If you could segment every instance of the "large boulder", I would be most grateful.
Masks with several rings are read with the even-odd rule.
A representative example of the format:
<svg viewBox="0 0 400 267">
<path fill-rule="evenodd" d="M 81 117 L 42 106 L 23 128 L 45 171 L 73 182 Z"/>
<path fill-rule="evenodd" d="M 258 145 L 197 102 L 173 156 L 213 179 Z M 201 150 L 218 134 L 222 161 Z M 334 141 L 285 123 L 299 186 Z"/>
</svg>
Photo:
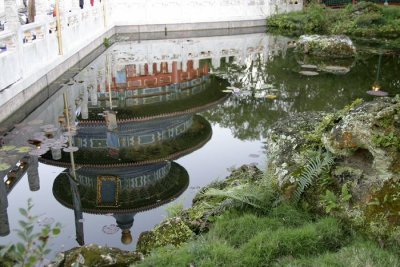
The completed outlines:
<svg viewBox="0 0 400 267">
<path fill-rule="evenodd" d="M 296 51 L 301 53 L 323 57 L 338 58 L 345 58 L 354 57 L 356 54 L 356 49 L 349 37 L 340 35 L 325 36 L 321 35 L 302 35 L 297 42 L 296 47 Z"/>
<path fill-rule="evenodd" d="M 400 96 L 390 98 L 378 98 L 373 101 L 364 103 L 357 101 L 341 110 L 336 112 L 322 115 L 312 114 L 307 117 L 303 114 L 297 114 L 276 124 L 268 133 L 267 144 L 268 156 L 270 160 L 269 169 L 275 176 L 277 183 L 287 199 L 298 200 L 296 193 L 301 189 L 301 199 L 305 205 L 347 219 L 357 227 L 362 227 L 363 231 L 380 241 L 400 243 L 400 176 Z M 323 172 L 309 172 L 319 168 L 326 155 L 335 159 Z M 311 174 L 312 181 L 304 182 L 305 174 Z M 319 156 L 320 160 L 309 161 Z"/>
<path fill-rule="evenodd" d="M 331 130 L 323 135 L 322 140 L 325 147 L 335 155 L 341 156 L 343 160 L 336 167 L 335 174 L 338 179 L 350 180 L 355 184 L 353 192 L 353 196 L 360 200 L 367 200 L 370 198 L 369 193 L 371 189 L 377 190 L 383 187 L 384 183 L 390 180 L 400 181 L 400 97 L 395 98 L 381 98 L 374 101 L 365 103 L 341 118 L 340 122 L 335 125 Z"/>
</svg>

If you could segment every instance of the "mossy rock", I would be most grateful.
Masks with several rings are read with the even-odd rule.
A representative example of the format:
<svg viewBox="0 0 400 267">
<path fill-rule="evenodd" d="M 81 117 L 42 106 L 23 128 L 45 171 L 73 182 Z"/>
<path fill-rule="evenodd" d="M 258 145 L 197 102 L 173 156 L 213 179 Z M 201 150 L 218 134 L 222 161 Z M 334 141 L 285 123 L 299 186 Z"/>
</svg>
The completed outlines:
<svg viewBox="0 0 400 267">
<path fill-rule="evenodd" d="M 137 251 L 144 254 L 147 254 L 156 248 L 165 246 L 170 245 L 177 247 L 183 243 L 189 240 L 193 235 L 193 233 L 188 226 L 184 223 L 182 219 L 178 217 L 174 217 L 166 220 L 157 226 L 151 231 L 143 232 L 139 237 L 137 245 Z"/>
<path fill-rule="evenodd" d="M 104 247 L 93 244 L 75 248 L 65 252 L 64 257 L 64 262 L 59 266 L 74 266 L 77 262 L 81 267 L 90 266 L 129 266 L 134 263 L 139 261 L 144 257 L 141 253 L 125 251 L 121 250 L 117 248 L 108 247 Z"/>
<path fill-rule="evenodd" d="M 318 35 L 301 35 L 296 45 L 296 51 L 300 53 L 308 54 L 322 57 L 337 58 L 345 58 L 354 57 L 356 54 L 356 49 L 351 40 L 347 36 L 337 35 L 328 36 Z"/>
</svg>

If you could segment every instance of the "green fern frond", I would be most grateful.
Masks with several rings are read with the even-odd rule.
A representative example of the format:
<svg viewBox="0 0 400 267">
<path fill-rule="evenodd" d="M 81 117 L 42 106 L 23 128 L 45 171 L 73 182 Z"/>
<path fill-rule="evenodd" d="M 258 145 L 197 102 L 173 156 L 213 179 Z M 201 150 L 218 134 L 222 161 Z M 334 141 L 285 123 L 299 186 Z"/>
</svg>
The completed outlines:
<svg viewBox="0 0 400 267">
<path fill-rule="evenodd" d="M 212 188 L 208 190 L 203 194 L 207 196 L 220 197 L 232 200 L 232 206 L 240 207 L 249 206 L 265 211 L 270 209 L 276 197 L 276 192 L 272 189 L 271 183 L 262 182 L 260 183 L 253 183 L 242 185 L 237 186 L 229 189 L 225 189 L 221 190 Z"/>
<path fill-rule="evenodd" d="M 301 174 L 298 179 L 297 186 L 292 198 L 293 202 L 297 203 L 300 199 L 305 189 L 312 185 L 315 180 L 319 177 L 322 172 L 329 169 L 334 163 L 334 159 L 333 155 L 329 152 L 322 153 L 320 150 L 319 153 L 309 158 Z"/>
</svg>

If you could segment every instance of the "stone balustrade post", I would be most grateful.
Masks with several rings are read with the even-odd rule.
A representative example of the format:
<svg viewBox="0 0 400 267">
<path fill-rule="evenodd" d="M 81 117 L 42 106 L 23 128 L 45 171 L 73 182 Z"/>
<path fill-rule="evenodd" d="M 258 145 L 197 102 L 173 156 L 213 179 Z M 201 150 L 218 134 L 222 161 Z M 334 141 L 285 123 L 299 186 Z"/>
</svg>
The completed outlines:
<svg viewBox="0 0 400 267">
<path fill-rule="evenodd" d="M 19 29 L 20 28 L 20 24 L 18 14 L 18 8 L 15 0 L 4 0 L 5 16 L 6 23 L 5 28 L 7 30 L 17 32 Z"/>
<path fill-rule="evenodd" d="M 92 7 L 90 3 L 90 0 L 84 0 L 84 9 L 88 10 L 89 9 Z"/>
<path fill-rule="evenodd" d="M 48 12 L 51 12 L 50 7 L 48 0 L 35 0 L 36 7 L 36 11 L 35 22 L 37 22 L 46 21 L 49 16 Z"/>
<path fill-rule="evenodd" d="M 72 0 L 71 5 L 71 11 L 74 12 L 80 10 L 79 0 Z"/>
</svg>

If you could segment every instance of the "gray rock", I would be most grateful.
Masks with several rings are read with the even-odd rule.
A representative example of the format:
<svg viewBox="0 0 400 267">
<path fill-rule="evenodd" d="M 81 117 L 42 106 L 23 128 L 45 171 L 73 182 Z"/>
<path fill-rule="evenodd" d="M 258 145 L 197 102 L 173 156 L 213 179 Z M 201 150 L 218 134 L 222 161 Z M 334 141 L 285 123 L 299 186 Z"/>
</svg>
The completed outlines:
<svg viewBox="0 0 400 267">
<path fill-rule="evenodd" d="M 351 40 L 347 36 L 335 35 L 331 36 L 311 35 L 302 35 L 299 39 L 296 46 L 296 51 L 302 53 L 314 55 L 324 57 L 343 58 L 354 57 L 356 54 L 356 49 Z"/>
</svg>

